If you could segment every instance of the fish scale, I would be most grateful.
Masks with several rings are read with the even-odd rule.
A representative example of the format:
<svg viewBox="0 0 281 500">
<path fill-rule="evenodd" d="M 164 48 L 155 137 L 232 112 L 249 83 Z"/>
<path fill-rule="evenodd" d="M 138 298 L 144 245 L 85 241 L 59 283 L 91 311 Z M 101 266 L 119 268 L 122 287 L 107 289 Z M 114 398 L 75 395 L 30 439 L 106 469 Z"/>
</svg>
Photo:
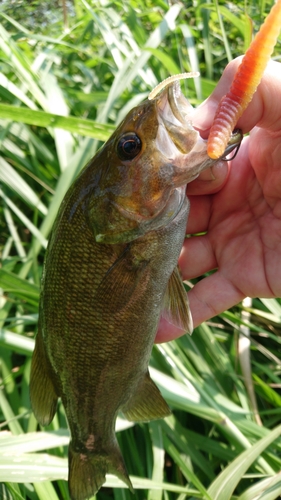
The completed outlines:
<svg viewBox="0 0 281 500">
<path fill-rule="evenodd" d="M 203 170 L 218 163 L 207 156 L 206 143 L 194 129 L 188 117 L 192 107 L 172 82 L 158 95 L 132 110 L 107 142 L 83 170 L 68 191 L 59 210 L 50 238 L 45 258 L 40 297 L 39 326 L 31 368 L 30 393 L 32 408 L 37 419 L 43 425 L 48 425 L 54 417 L 58 398 L 62 400 L 70 429 L 71 437 L 69 448 L 69 492 L 72 500 L 86 500 L 95 494 L 105 481 L 106 472 L 116 474 L 132 491 L 132 486 L 115 435 L 115 421 L 120 410 L 128 420 L 137 422 L 162 418 L 170 414 L 170 410 L 150 376 L 148 369 L 149 360 L 161 314 L 191 333 L 192 323 L 187 297 L 177 266 L 177 262 L 185 236 L 189 205 L 185 192 L 185 185 Z M 243 136 L 238 131 L 229 142 L 225 154 L 238 146 Z M 182 112 L 181 128 L 177 126 Z"/>
</svg>

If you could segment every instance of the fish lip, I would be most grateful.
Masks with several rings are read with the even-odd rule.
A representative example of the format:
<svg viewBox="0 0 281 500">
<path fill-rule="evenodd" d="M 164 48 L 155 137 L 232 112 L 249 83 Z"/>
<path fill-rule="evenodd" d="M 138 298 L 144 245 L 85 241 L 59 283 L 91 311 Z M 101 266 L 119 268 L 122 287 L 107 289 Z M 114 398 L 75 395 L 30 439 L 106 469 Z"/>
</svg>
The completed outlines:
<svg viewBox="0 0 281 500">
<path fill-rule="evenodd" d="M 227 161 L 233 159 L 228 157 L 233 150 L 238 150 L 243 137 L 241 130 L 234 130 L 223 154 L 220 158 L 214 160 L 207 155 L 207 141 L 201 137 L 199 131 L 193 127 L 192 122 L 194 109 L 186 99 L 182 93 L 178 82 L 174 82 L 160 95 L 157 101 L 157 105 L 159 110 L 159 130 L 156 142 L 158 148 L 174 166 L 173 184 L 177 187 L 195 180 L 201 172 L 213 166 L 220 161 Z"/>
<path fill-rule="evenodd" d="M 192 128 L 195 133 L 195 129 L 192 124 L 192 120 L 194 109 L 182 94 L 179 80 L 177 80 L 168 85 L 166 89 L 156 98 L 157 108 L 166 129 L 176 147 L 177 147 L 173 137 L 170 133 L 170 129 L 171 125 L 184 127 L 186 129 L 186 133 L 190 133 Z M 238 129 L 234 129 L 224 152 L 217 160 L 228 161 L 234 159 L 234 158 L 238 152 L 243 136 L 242 130 Z M 227 156 L 234 150 L 236 150 L 234 156 L 227 158 Z"/>
<path fill-rule="evenodd" d="M 175 125 L 179 125 L 186 126 L 188 122 L 191 123 L 191 117 L 195 109 L 192 106 L 182 93 L 180 86 L 180 82 L 177 80 L 170 84 L 155 98 L 158 112 L 163 120 L 164 124 L 167 122 L 172 123 Z"/>
<path fill-rule="evenodd" d="M 180 83 L 177 79 L 173 84 L 168 87 L 168 93 L 167 91 L 168 97 L 168 101 L 172 112 L 174 116 L 177 120 L 184 125 L 185 124 L 183 115 L 180 111 L 178 104 L 179 99 L 182 94 L 181 91 L 180 87 Z"/>
<path fill-rule="evenodd" d="M 155 101 L 158 117 L 158 130 L 155 144 L 158 150 L 168 159 L 179 163 L 181 157 L 190 153 L 198 141 L 199 133 L 192 125 L 192 121 L 194 109 L 181 91 L 180 85 L 177 80 L 170 84 L 156 97 Z"/>
</svg>

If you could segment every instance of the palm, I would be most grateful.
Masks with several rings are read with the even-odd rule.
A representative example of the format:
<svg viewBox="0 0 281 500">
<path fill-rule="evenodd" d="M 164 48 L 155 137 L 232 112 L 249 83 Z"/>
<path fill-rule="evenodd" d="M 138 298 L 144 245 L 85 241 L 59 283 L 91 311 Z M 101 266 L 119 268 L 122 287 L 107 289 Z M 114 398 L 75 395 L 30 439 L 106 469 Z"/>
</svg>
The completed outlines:
<svg viewBox="0 0 281 500">
<path fill-rule="evenodd" d="M 201 220 L 199 230 L 208 230 L 208 235 L 201 237 L 202 242 L 212 250 L 211 255 L 213 261 L 206 271 L 216 266 L 224 278 L 230 280 L 243 296 L 248 295 L 274 296 L 281 292 L 281 283 L 274 283 L 280 266 L 274 266 L 274 258 L 280 260 L 281 244 L 281 169 L 274 170 L 274 164 L 270 165 L 270 169 L 266 172 L 266 158 L 261 170 L 261 162 L 257 163 L 261 157 L 253 152 L 251 165 L 247 153 L 249 144 L 244 144 L 240 155 L 233 163 L 227 183 L 217 194 L 207 196 L 210 204 L 210 212 L 205 214 L 205 221 Z M 185 251 L 181 261 L 185 276 L 188 256 Z M 200 196 L 190 202 L 200 204 Z M 195 239 L 192 244 L 198 247 L 199 240 Z M 190 223 L 195 229 L 196 220 Z M 186 244 L 186 250 L 188 253 L 189 239 Z M 201 269 L 205 267 L 205 262 L 201 262 Z M 189 269 L 189 277 L 194 273 Z M 250 138 L 250 149 L 253 149 Z M 204 222 L 206 227 L 201 227 Z"/>
<path fill-rule="evenodd" d="M 281 180 L 280 145 L 280 137 L 266 141 L 264 131 L 259 130 L 249 139 L 249 155 L 247 144 L 242 154 L 232 166 L 230 176 L 225 186 L 218 194 L 213 197 L 213 214 L 210 220 L 209 229 L 209 240 L 215 254 L 219 270 L 243 296 L 253 296 L 271 297 L 281 295 Z M 274 164 L 272 154 L 265 153 L 269 146 L 274 150 L 273 141 L 279 151 L 277 155 L 278 163 Z M 261 143 L 263 151 L 259 150 Z"/>
<path fill-rule="evenodd" d="M 207 234 L 186 239 L 179 263 L 184 279 L 189 279 L 215 269 L 216 271 L 197 283 L 189 293 L 190 304 L 195 326 L 207 319 L 238 303 L 246 296 L 272 297 L 281 295 L 281 118 L 281 109 L 271 109 L 270 118 L 266 111 L 266 98 L 269 98 L 268 85 L 262 86 L 252 105 L 252 109 L 246 111 L 239 124 L 244 130 L 251 129 L 257 124 L 267 126 L 269 130 L 255 127 L 248 138 L 244 139 L 238 155 L 232 163 L 227 181 L 225 171 L 216 170 L 215 176 L 218 180 L 209 182 L 197 180 L 188 186 L 187 193 L 191 202 L 191 208 L 187 231 L 191 234 L 202 232 Z M 157 341 L 168 340 L 182 334 L 181 330 L 162 322 L 157 337 Z M 203 128 L 208 129 L 209 116 L 201 118 Z M 278 65 L 279 73 L 279 89 L 281 101 L 281 65 Z M 216 98 L 220 98 L 222 84 L 219 84 Z"/>
</svg>

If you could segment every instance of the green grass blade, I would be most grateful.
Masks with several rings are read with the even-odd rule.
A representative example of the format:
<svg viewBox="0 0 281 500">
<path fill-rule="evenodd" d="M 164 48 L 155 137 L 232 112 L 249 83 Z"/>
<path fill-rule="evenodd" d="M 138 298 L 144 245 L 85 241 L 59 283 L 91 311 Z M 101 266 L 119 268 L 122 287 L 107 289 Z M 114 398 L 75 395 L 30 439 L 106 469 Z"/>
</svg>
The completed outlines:
<svg viewBox="0 0 281 500">
<path fill-rule="evenodd" d="M 0 329 L 0 346 L 7 348 L 16 352 L 22 354 L 29 356 L 31 355 L 34 349 L 34 339 L 29 338 L 7 330 Z"/>
<path fill-rule="evenodd" d="M 236 500 L 275 500 L 280 497 L 281 493 L 281 471 L 279 473 L 272 477 L 266 478 L 258 482 L 254 485 L 249 488 L 241 495 Z"/>
<path fill-rule="evenodd" d="M 159 483 L 163 482 L 164 478 L 165 454 L 163 439 L 163 435 L 161 425 L 157 422 L 149 422 L 149 428 L 152 442 L 153 458 L 153 463 L 152 480 Z M 162 490 L 150 490 L 148 494 L 148 500 L 162 500 Z"/>
<path fill-rule="evenodd" d="M 181 30 L 187 47 L 189 57 L 190 65 L 190 70 L 195 72 L 199 72 L 199 63 L 197 53 L 196 46 L 194 38 L 190 29 L 187 25 L 180 25 Z M 202 98 L 201 79 L 199 78 L 195 78 L 194 80 L 194 84 L 196 92 L 197 98 L 201 102 Z"/>
<path fill-rule="evenodd" d="M 13 65 L 20 79 L 25 83 L 27 87 L 41 106 L 46 109 L 47 103 L 44 95 L 36 81 L 36 76 L 31 67 L 28 61 L 7 31 L 5 29 L 3 25 L 0 25 L 0 47 L 1 49 L 9 60 L 10 64 L 14 64 Z"/>
<path fill-rule="evenodd" d="M 235 488 L 245 473 L 252 464 L 269 445 L 281 435 L 281 425 L 273 430 L 266 436 L 256 443 L 249 449 L 246 450 L 241 454 L 227 467 L 219 475 L 209 488 L 208 491 L 213 500 L 230 500 L 235 489 Z"/>
<path fill-rule="evenodd" d="M 13 190 L 31 206 L 38 209 L 43 215 L 47 215 L 47 210 L 46 206 L 42 203 L 37 195 L 34 191 L 22 177 L 18 173 L 7 161 L 0 157 L 0 180 L 8 186 Z"/>
<path fill-rule="evenodd" d="M 2 412 L 8 426 L 11 432 L 16 435 L 23 433 L 23 430 L 14 413 L 3 389 L 0 389 L 0 408 Z M 0 483 L 1 481 L 1 474 L 0 476 Z M 7 479 L 3 479 L 4 482 Z M 13 482 L 12 479 L 11 482 Z"/>
<path fill-rule="evenodd" d="M 181 455 L 168 437 L 164 436 L 165 449 L 166 449 L 169 455 L 173 458 L 180 468 L 180 469 L 187 480 L 193 486 L 197 487 L 203 498 L 207 500 L 212 500 L 212 497 L 208 493 L 202 484 Z"/>
<path fill-rule="evenodd" d="M 11 120 L 41 127 L 48 127 L 61 129 L 84 136 L 88 136 L 103 141 L 107 140 L 110 134 L 115 130 L 111 125 L 100 124 L 96 123 L 91 120 L 73 117 L 71 116 L 67 117 L 36 110 L 4 104 L 0 103 L 0 117 Z"/>
<path fill-rule="evenodd" d="M 18 485 L 11 483 L 1 483 L 0 486 L 0 496 L 1 500 L 25 500 L 23 496 L 21 495 L 20 490 Z"/>
<path fill-rule="evenodd" d="M 23 259 L 25 258 L 26 254 L 24 247 L 22 243 L 12 216 L 11 211 L 7 208 L 9 207 L 4 207 L 3 212 L 4 212 L 4 216 L 12 238 L 16 248 L 18 256 Z M 2 257 L 4 261 L 5 259 L 5 255 L 4 257 L 2 252 Z"/>
<path fill-rule="evenodd" d="M 0 286 L 7 292 L 13 293 L 16 297 L 23 298 L 28 301 L 32 304 L 38 305 L 39 297 L 39 287 L 25 280 L 18 277 L 17 275 L 3 269 L 0 269 Z"/>
<path fill-rule="evenodd" d="M 38 496 L 38 500 L 59 500 L 59 498 L 56 492 L 54 487 L 50 482 L 46 482 L 43 484 L 39 482 L 38 483 L 34 482 L 34 487 L 36 492 Z"/>
<path fill-rule="evenodd" d="M 46 248 L 47 244 L 47 240 L 45 239 L 41 233 L 37 228 L 30 220 L 12 201 L 12 200 L 7 197 L 4 192 L 0 189 L 0 196 L 6 203 L 9 207 L 15 214 L 38 240 L 42 246 Z"/>
<path fill-rule="evenodd" d="M 54 75 L 50 74 L 46 74 L 44 80 L 44 85 L 47 101 L 48 99 L 48 110 L 61 116 L 68 118 L 69 110 L 64 98 L 63 93 L 61 89 L 58 84 L 57 80 Z M 57 154 L 61 171 L 65 170 L 73 154 L 74 146 L 75 146 L 73 137 L 69 131 L 54 127 L 54 136 L 56 147 Z"/>
</svg>

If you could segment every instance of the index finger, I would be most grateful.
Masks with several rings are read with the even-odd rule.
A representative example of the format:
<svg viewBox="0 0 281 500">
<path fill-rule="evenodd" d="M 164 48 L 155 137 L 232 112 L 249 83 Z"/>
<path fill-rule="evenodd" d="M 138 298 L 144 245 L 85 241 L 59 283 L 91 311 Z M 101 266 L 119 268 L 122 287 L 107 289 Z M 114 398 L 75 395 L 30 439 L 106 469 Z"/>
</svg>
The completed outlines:
<svg viewBox="0 0 281 500">
<path fill-rule="evenodd" d="M 243 133 L 247 133 L 256 126 L 269 129 L 274 132 L 281 129 L 281 64 L 273 61 L 270 61 L 254 96 L 251 102 L 238 122 L 237 127 L 242 129 Z M 237 69 L 243 57 L 239 57 L 227 65 L 219 82 L 212 94 L 196 109 L 193 120 L 194 126 L 200 130 L 202 136 L 206 138 L 213 121 L 216 110 L 221 99 L 229 90 Z"/>
</svg>

